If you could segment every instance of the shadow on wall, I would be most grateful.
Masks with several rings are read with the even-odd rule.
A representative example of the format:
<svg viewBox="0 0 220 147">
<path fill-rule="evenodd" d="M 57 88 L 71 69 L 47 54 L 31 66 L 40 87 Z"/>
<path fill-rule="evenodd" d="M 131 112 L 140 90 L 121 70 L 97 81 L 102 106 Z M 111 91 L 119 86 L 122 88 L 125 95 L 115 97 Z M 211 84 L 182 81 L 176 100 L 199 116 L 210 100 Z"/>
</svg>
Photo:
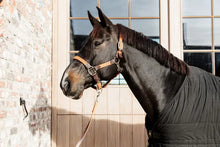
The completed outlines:
<svg viewBox="0 0 220 147">
<path fill-rule="evenodd" d="M 30 110 L 29 108 L 28 114 L 29 112 L 28 118 L 24 118 L 27 119 L 28 119 L 28 124 L 29 130 L 36 140 L 34 142 L 36 147 L 46 146 L 50 146 L 51 126 L 51 107 L 48 101 L 50 101 L 49 96 L 46 94 L 48 93 L 43 87 L 41 83 L 40 86 L 40 91 L 38 94 L 36 102 L 34 104 Z M 27 107 L 29 107 L 28 104 Z"/>
<path fill-rule="evenodd" d="M 51 126 L 51 107 L 48 103 L 48 100 L 50 100 L 45 97 L 48 97 L 44 94 L 47 94 L 44 92 L 42 84 L 40 86 L 40 91 L 38 95 L 37 100 L 31 109 L 30 109 L 28 117 L 29 117 L 29 123 L 28 121 L 29 128 L 33 136 L 34 135 L 38 132 L 41 134 L 41 133 L 50 131 L 49 132 L 50 134 Z"/>
<path fill-rule="evenodd" d="M 36 103 L 32 109 L 30 111 L 28 116 L 29 118 L 29 123 L 28 121 L 29 128 L 33 136 L 34 134 L 35 136 L 36 132 L 46 132 L 50 131 L 51 127 L 51 108 L 47 103 L 47 99 L 45 98 L 40 98 L 40 99 L 36 101 Z M 43 103 L 45 103 L 45 105 L 43 106 L 40 105 Z"/>
<path fill-rule="evenodd" d="M 110 120 L 107 116 L 103 118 L 103 115 L 95 115 L 95 119 L 94 119 L 87 135 L 81 146 L 84 147 L 103 147 L 107 146 L 114 147 L 147 147 L 147 139 L 146 130 L 144 124 L 126 124 L 126 117 L 124 123 L 117 122 L 117 117 L 119 120 L 119 115 L 112 115 Z M 55 111 L 60 112 L 65 112 L 65 113 L 58 115 L 57 128 L 59 130 L 56 136 L 56 138 L 52 138 L 52 142 L 56 142 L 57 147 L 73 147 L 79 139 L 87 124 L 90 118 L 90 115 L 73 114 L 75 113 L 65 110 L 56 109 Z M 39 95 L 39 98 L 29 113 L 29 128 L 30 132 L 34 135 L 39 134 L 39 141 L 40 141 L 38 146 L 41 146 L 42 136 L 46 133 L 51 133 L 51 108 L 48 103 L 47 99 L 43 95 Z M 66 115 L 70 113 L 72 115 Z"/>
</svg>

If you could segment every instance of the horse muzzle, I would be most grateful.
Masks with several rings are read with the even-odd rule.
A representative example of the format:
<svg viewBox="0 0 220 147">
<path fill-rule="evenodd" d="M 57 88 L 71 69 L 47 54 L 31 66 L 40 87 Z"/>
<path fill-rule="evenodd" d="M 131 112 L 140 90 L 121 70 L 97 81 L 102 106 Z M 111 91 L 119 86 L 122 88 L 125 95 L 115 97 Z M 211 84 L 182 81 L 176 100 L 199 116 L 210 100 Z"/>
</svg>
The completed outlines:
<svg viewBox="0 0 220 147">
<path fill-rule="evenodd" d="M 73 99 L 77 99 L 81 98 L 82 94 L 84 90 L 84 80 L 83 80 L 84 78 L 78 74 L 77 74 L 73 72 L 69 71 L 69 72 L 64 74 L 61 80 L 60 85 L 61 88 L 65 96 L 69 97 Z"/>
</svg>

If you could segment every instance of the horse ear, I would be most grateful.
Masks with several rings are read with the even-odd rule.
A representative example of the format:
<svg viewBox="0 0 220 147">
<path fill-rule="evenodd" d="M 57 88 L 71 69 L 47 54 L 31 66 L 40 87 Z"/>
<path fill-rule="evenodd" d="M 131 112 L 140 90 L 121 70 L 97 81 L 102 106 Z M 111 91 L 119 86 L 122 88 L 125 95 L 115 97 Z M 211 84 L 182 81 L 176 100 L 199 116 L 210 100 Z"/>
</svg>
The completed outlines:
<svg viewBox="0 0 220 147">
<path fill-rule="evenodd" d="M 100 25 L 100 23 L 96 18 L 92 16 L 90 12 L 88 10 L 88 16 L 91 23 L 93 27 L 96 25 Z"/>
<path fill-rule="evenodd" d="M 103 27 L 109 27 L 113 25 L 113 24 L 110 20 L 110 18 L 109 20 L 107 16 L 104 15 L 106 14 L 103 14 L 103 13 L 99 7 L 96 7 L 98 10 L 99 17 L 101 21 L 102 22 L 100 22 Z"/>
</svg>

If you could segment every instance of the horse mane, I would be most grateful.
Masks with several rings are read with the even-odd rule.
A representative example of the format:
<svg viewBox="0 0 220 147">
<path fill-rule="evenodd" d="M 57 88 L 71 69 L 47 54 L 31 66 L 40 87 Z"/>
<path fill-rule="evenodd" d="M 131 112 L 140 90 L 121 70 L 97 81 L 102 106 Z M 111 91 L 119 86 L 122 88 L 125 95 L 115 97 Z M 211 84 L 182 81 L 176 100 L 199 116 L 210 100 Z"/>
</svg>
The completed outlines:
<svg viewBox="0 0 220 147">
<path fill-rule="evenodd" d="M 115 25 L 118 27 L 118 32 L 123 38 L 123 42 L 124 42 L 130 46 L 131 46 L 154 58 L 155 59 L 162 65 L 180 74 L 187 75 L 189 70 L 188 67 L 188 66 L 185 62 L 179 59 L 166 50 L 166 49 L 156 42 L 152 40 L 146 36 L 141 33 L 135 31 L 124 26 L 120 24 Z"/>
</svg>

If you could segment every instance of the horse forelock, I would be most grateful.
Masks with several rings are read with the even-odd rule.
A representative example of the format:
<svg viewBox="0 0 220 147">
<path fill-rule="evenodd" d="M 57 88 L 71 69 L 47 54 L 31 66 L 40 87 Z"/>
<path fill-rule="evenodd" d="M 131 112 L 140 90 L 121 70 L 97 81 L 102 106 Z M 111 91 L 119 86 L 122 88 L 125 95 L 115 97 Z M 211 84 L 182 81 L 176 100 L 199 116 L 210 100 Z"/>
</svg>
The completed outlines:
<svg viewBox="0 0 220 147">
<path fill-rule="evenodd" d="M 96 27 L 95 26 L 90 35 L 93 39 L 94 38 L 97 36 L 98 32 L 98 28 Z"/>
<path fill-rule="evenodd" d="M 92 31 L 90 35 L 90 36 L 92 39 L 97 38 L 103 38 L 104 34 L 104 29 L 100 26 L 95 26 Z"/>
<path fill-rule="evenodd" d="M 123 36 L 123 42 L 124 42 L 130 46 L 131 46 L 154 58 L 162 65 L 169 68 L 174 71 L 180 74 L 184 74 L 184 75 L 188 74 L 188 65 L 183 61 L 179 59 L 166 50 L 166 49 L 156 42 L 152 40 L 146 36 L 141 33 L 135 31 L 124 26 L 120 24 L 115 25 L 118 27 L 118 34 Z"/>
</svg>

